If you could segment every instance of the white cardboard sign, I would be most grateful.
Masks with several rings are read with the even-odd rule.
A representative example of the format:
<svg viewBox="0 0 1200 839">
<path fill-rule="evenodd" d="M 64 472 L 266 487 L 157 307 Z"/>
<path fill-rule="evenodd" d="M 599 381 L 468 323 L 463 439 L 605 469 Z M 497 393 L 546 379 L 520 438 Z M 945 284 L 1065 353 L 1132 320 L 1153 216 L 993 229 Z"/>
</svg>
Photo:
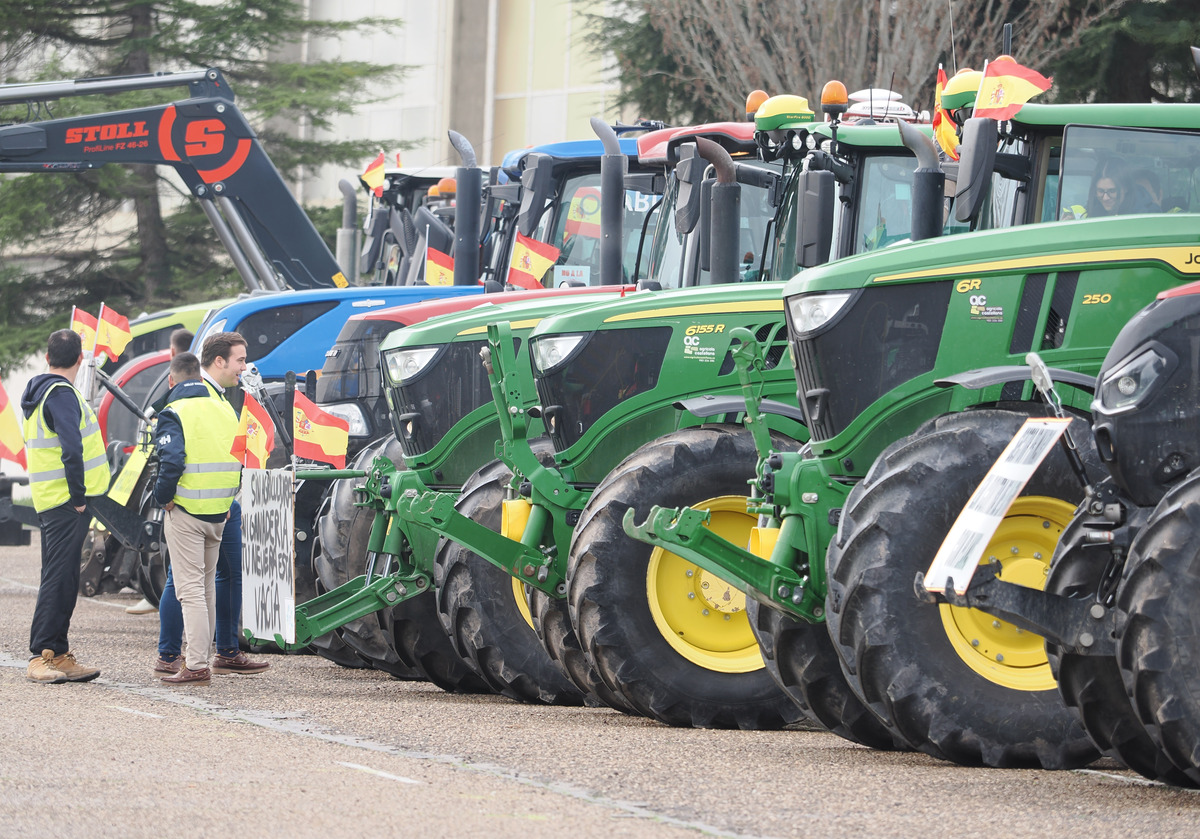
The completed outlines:
<svg viewBox="0 0 1200 839">
<path fill-rule="evenodd" d="M 245 469 L 243 473 L 242 494 L 243 568 L 242 612 L 244 625 L 256 638 L 271 639 L 278 635 L 289 644 L 295 641 L 294 542 L 294 489 L 292 472 L 283 469 L 269 470 Z"/>
<path fill-rule="evenodd" d="M 924 587 L 931 592 L 945 592 L 947 578 L 953 579 L 955 592 L 965 593 L 981 558 L 1010 506 L 1070 424 L 1070 418 L 1031 418 L 1026 420 L 972 495 L 947 535 L 925 576 Z"/>
</svg>

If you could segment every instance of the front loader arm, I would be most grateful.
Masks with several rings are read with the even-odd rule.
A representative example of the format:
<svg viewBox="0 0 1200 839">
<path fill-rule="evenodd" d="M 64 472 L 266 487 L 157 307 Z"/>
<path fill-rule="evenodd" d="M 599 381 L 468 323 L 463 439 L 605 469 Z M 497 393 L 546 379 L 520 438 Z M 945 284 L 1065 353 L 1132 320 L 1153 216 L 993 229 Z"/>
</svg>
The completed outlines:
<svg viewBox="0 0 1200 839">
<path fill-rule="evenodd" d="M 234 102 L 234 96 L 218 70 L 212 69 L 201 72 L 6 86 L 0 86 L 0 105 L 41 103 L 65 97 L 187 86 L 192 98 L 154 106 L 80 116 L 38 120 L 0 127 L 0 172 L 49 173 L 79 171 L 113 163 L 171 165 L 204 209 L 249 287 L 273 289 L 343 286 L 348 283 L 308 216 L 298 204 Z"/>
</svg>

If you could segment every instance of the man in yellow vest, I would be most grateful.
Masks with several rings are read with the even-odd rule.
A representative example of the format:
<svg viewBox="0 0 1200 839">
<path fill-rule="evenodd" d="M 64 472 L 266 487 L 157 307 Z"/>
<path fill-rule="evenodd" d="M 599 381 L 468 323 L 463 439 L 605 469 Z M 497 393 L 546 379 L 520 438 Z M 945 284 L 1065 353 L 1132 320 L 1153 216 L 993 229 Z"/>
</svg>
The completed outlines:
<svg viewBox="0 0 1200 839">
<path fill-rule="evenodd" d="M 22 397 L 30 488 L 41 531 L 41 577 L 31 629 L 30 650 L 35 657 L 30 660 L 26 675 L 39 684 L 95 679 L 101 671 L 78 664 L 68 642 L 68 628 L 78 598 L 81 550 L 92 518 L 87 514 L 87 497 L 103 495 L 109 488 L 110 474 L 103 441 L 95 415 L 73 383 L 83 360 L 80 336 L 65 328 L 49 335 L 46 357 L 49 371 L 30 380 Z"/>
<path fill-rule="evenodd" d="M 215 574 L 224 527 L 240 483 L 241 463 L 230 454 L 239 419 L 220 389 L 234 386 L 246 368 L 246 341 L 237 332 L 223 332 L 206 338 L 198 364 L 195 356 L 186 352 L 172 359 L 170 374 L 175 384 L 169 405 L 158 415 L 156 431 L 159 469 L 153 496 L 165 509 L 164 533 L 170 553 L 175 589 L 182 611 L 186 649 L 184 665 L 175 674 L 162 678 L 168 684 L 209 683 L 215 620 Z M 200 366 L 217 388 L 201 378 Z"/>
</svg>

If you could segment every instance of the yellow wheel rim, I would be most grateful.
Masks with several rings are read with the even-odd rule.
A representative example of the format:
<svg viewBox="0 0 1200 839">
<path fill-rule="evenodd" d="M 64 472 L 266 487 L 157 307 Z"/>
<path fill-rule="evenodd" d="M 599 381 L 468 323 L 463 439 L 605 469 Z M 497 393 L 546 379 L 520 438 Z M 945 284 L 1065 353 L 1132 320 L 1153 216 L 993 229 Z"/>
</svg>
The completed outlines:
<svg viewBox="0 0 1200 839">
<path fill-rule="evenodd" d="M 1045 654 L 1043 638 L 975 609 L 943 605 L 940 610 L 943 627 L 955 651 L 968 667 L 993 683 L 1011 689 L 1030 692 L 1054 689 L 1056 685 Z M 1075 505 L 1060 499 L 1042 496 L 1025 496 L 1017 499 L 1009 509 L 985 551 L 982 563 L 996 557 L 1002 564 L 1000 578 L 1004 581 L 1040 590 L 1044 588 L 1052 556 L 1061 534 L 1073 516 Z"/>
<path fill-rule="evenodd" d="M 690 662 L 709 670 L 728 673 L 745 673 L 757 670 L 764 666 L 760 650 L 746 614 L 745 595 L 725 581 L 672 553 L 656 547 L 650 557 L 647 575 L 647 591 L 650 610 L 657 628 L 673 649 Z M 710 513 L 709 529 L 734 544 L 746 544 L 757 519 L 746 512 L 746 496 L 721 496 L 691 506 Z"/>
<path fill-rule="evenodd" d="M 511 577 L 513 594 L 518 610 L 525 621 L 533 630 L 533 622 L 526 585 L 518 577 Z"/>
</svg>

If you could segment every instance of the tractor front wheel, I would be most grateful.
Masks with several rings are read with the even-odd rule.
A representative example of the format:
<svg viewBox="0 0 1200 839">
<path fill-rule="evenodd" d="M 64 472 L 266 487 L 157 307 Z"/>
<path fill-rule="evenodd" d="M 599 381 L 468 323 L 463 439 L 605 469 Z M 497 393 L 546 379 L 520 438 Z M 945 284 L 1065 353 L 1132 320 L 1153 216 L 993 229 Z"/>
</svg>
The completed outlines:
<svg viewBox="0 0 1200 839">
<path fill-rule="evenodd" d="M 1028 416 L 1016 411 L 982 409 L 939 417 L 887 448 L 848 496 L 836 536 L 828 548 L 827 620 L 850 684 L 870 709 L 902 738 L 927 754 L 966 765 L 1059 769 L 1085 765 L 1099 756 L 1083 728 L 1061 699 L 1047 661 L 1042 638 L 975 609 L 925 604 L 913 592 L 915 575 L 926 570 L 969 497 Z M 1000 561 L 1007 581 L 1042 589 L 1060 535 L 1083 496 L 1083 488 L 1060 447 L 1050 453 L 1008 511 L 983 554 Z M 1096 474 L 1101 470 L 1086 422 L 1075 420 L 1070 431 L 1081 454 Z"/>
<path fill-rule="evenodd" d="M 1177 786 L 1192 786 L 1191 782 L 1154 742 L 1136 714 L 1126 693 L 1116 655 L 1080 655 L 1063 650 L 1047 639 L 1046 652 L 1064 701 L 1079 717 L 1086 731 L 1101 752 L 1149 778 Z M 1046 592 L 1069 597 L 1094 598 L 1102 582 L 1110 554 L 1106 545 L 1078 545 L 1055 555 L 1046 584 Z M 1074 535 L 1083 519 L 1077 517 L 1064 532 L 1061 544 L 1075 545 Z"/>
<path fill-rule="evenodd" d="M 455 541 L 440 538 L 433 567 L 440 621 L 458 655 L 467 660 L 493 691 L 518 701 L 554 705 L 582 705 L 584 696 L 551 659 L 535 634 L 525 584 Z M 512 473 L 502 461 L 492 461 L 469 478 L 455 507 L 461 514 L 490 529 L 500 532 L 502 503 Z"/>
<path fill-rule="evenodd" d="M 1200 593 L 1200 497 L 1200 474 L 1194 473 L 1162 499 L 1131 546 L 1129 570 L 1118 595 L 1118 607 L 1128 616 L 1119 637 L 1117 658 L 1128 696 L 1154 743 L 1186 777 L 1190 786 L 1200 786 L 1200 666 L 1197 653 L 1200 648 L 1200 613 L 1196 606 Z"/>
<path fill-rule="evenodd" d="M 621 462 L 596 488 L 574 532 L 568 563 L 568 597 L 572 623 L 602 682 L 640 713 L 670 725 L 710 728 L 773 729 L 803 720 L 805 716 L 769 674 L 748 619 L 744 594 L 722 579 L 668 551 L 641 543 L 626 535 L 621 522 L 629 509 L 643 522 L 654 504 L 670 507 L 691 506 L 711 513 L 710 527 L 728 541 L 744 546 L 757 519 L 746 511 L 747 483 L 753 477 L 757 456 L 750 434 L 740 427 L 716 424 L 684 429 L 646 444 Z M 796 442 L 779 436 L 772 440 L 776 450 L 796 449 Z"/>
</svg>

